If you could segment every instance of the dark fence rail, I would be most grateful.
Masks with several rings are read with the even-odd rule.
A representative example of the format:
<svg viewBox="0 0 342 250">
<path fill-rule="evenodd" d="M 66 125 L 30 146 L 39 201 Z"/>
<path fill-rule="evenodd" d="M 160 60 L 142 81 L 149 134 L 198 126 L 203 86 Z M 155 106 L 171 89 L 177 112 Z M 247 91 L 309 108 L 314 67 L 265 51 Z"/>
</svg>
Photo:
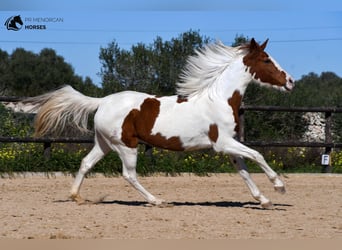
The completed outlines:
<svg viewBox="0 0 342 250">
<path fill-rule="evenodd" d="M 292 112 L 327 112 L 338 113 L 342 113 L 342 107 L 291 107 L 271 106 L 255 106 L 245 105 L 241 107 L 242 112 L 243 111 L 269 111 L 273 111 Z"/>
<path fill-rule="evenodd" d="M 20 143 L 92 143 L 94 142 L 93 138 L 36 138 L 28 137 L 24 138 L 18 137 L 0 137 L 0 142 L 11 143 L 17 142 Z"/>
<path fill-rule="evenodd" d="M 17 102 L 22 100 L 23 98 L 23 97 L 7 96 L 0 96 L 0 102 Z"/>
</svg>

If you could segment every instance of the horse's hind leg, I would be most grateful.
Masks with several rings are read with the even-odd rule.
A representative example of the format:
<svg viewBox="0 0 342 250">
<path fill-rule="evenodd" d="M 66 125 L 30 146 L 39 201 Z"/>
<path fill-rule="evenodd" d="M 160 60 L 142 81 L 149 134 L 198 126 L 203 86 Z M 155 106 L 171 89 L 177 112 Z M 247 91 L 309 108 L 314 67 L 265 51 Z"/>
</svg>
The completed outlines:
<svg viewBox="0 0 342 250">
<path fill-rule="evenodd" d="M 82 198 L 79 193 L 80 192 L 80 188 L 84 179 L 86 173 L 88 173 L 93 166 L 100 160 L 102 159 L 109 150 L 109 148 L 105 145 L 100 143 L 96 140 L 95 139 L 95 144 L 91 151 L 82 160 L 80 168 L 76 176 L 70 192 L 71 196 L 70 197 L 75 201 L 80 204 L 84 202 Z"/>
<path fill-rule="evenodd" d="M 230 159 L 231 162 L 238 172 L 245 182 L 251 193 L 253 197 L 254 198 L 259 201 L 262 207 L 264 208 L 268 208 L 272 206 L 272 204 L 269 199 L 266 198 L 260 191 L 252 179 L 248 171 L 247 172 L 247 167 L 244 162 L 244 160 L 240 157 L 229 155 Z"/>
<path fill-rule="evenodd" d="M 137 157 L 137 152 L 138 154 L 137 148 L 130 148 L 122 146 L 117 146 L 116 149 L 117 150 L 122 161 L 123 167 L 123 177 L 137 190 L 138 190 L 141 195 L 151 204 L 155 205 L 159 205 L 164 204 L 163 200 L 157 198 L 150 193 L 141 185 L 137 179 L 136 169 Z"/>
</svg>

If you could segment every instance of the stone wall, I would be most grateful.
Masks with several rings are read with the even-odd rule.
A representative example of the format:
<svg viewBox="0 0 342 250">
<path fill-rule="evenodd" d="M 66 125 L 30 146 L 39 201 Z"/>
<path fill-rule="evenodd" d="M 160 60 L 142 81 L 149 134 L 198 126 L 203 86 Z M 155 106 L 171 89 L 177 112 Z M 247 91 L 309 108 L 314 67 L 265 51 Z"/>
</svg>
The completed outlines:
<svg viewBox="0 0 342 250">
<path fill-rule="evenodd" d="M 305 141 L 312 142 L 324 142 L 325 140 L 325 120 L 322 113 L 310 112 L 308 112 L 303 115 L 304 120 L 308 123 L 306 124 L 308 124 L 306 132 L 303 134 L 303 138 L 301 138 Z"/>
</svg>

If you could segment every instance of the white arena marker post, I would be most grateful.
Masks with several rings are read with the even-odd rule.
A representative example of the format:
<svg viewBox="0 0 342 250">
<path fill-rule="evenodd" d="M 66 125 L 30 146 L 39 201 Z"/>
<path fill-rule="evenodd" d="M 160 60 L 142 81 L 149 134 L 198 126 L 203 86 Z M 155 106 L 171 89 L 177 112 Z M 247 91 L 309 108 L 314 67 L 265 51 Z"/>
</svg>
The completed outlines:
<svg viewBox="0 0 342 250">
<path fill-rule="evenodd" d="M 325 170 L 324 172 L 327 172 L 328 169 L 329 173 L 331 171 L 330 167 L 331 169 L 331 159 L 330 154 L 322 154 L 321 160 L 321 164 Z"/>
</svg>

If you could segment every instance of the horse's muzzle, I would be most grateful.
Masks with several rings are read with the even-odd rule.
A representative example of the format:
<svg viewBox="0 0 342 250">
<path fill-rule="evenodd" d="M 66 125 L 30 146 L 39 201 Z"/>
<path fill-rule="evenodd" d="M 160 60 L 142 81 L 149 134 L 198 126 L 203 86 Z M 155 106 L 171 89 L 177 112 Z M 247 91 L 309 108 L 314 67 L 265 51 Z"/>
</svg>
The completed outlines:
<svg viewBox="0 0 342 250">
<path fill-rule="evenodd" d="M 292 78 L 289 78 L 286 83 L 284 87 L 287 91 L 292 91 L 292 90 L 294 87 L 295 86 L 294 81 Z"/>
</svg>

